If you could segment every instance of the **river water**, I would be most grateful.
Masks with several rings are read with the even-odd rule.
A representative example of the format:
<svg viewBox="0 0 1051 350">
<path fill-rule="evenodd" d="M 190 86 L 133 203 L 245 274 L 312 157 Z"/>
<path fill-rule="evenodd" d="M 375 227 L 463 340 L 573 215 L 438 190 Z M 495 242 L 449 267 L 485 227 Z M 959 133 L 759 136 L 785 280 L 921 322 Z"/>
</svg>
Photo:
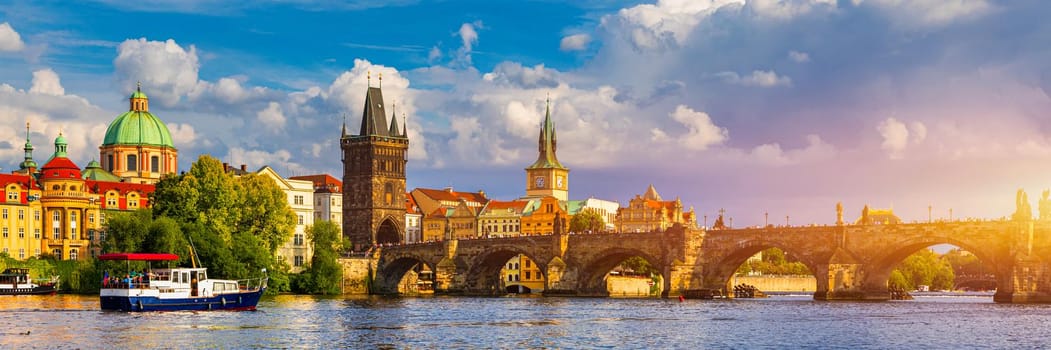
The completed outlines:
<svg viewBox="0 0 1051 350">
<path fill-rule="evenodd" d="M 708 348 L 937 349 L 998 348 L 1048 348 L 1051 305 L 1016 305 L 992 303 L 992 297 L 955 296 L 919 297 L 910 301 L 868 302 L 818 302 L 807 296 L 779 296 L 763 299 L 708 300 L 584 298 L 494 298 L 438 297 L 415 298 L 278 296 L 264 298 L 256 312 L 212 312 L 128 313 L 99 311 L 97 297 L 68 295 L 49 296 L 0 296 L 0 348 L 98 349 L 129 348 L 338 348 L 457 349 L 461 348 L 660 349 Z"/>
</svg>

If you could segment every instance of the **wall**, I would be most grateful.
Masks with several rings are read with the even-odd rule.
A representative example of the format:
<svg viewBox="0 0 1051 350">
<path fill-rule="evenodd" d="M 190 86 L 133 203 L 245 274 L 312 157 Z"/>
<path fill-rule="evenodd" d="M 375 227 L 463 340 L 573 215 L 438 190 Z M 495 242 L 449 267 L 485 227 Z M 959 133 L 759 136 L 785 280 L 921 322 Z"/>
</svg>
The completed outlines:
<svg viewBox="0 0 1051 350">
<path fill-rule="evenodd" d="M 812 292 L 816 291 L 816 280 L 814 276 L 735 276 L 732 280 L 731 285 L 745 284 L 753 286 L 764 292 Z"/>
<path fill-rule="evenodd" d="M 369 273 L 373 263 L 373 260 L 369 258 L 339 258 L 338 261 L 343 268 L 343 294 L 369 294 L 370 278 Z"/>
<path fill-rule="evenodd" d="M 609 275 L 607 278 L 607 288 L 610 297 L 627 296 L 637 296 L 642 297 L 651 296 L 649 292 L 651 288 L 649 284 L 653 279 L 649 277 L 636 277 Z M 654 296 L 660 296 L 659 290 Z"/>
</svg>

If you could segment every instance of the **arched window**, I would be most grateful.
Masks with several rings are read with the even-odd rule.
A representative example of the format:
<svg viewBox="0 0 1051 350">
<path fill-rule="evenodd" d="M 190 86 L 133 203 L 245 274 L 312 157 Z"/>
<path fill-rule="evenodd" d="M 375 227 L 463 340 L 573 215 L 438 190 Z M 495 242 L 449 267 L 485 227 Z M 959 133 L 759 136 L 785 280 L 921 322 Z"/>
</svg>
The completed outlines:
<svg viewBox="0 0 1051 350">
<path fill-rule="evenodd" d="M 391 205 L 393 202 L 393 186 L 390 182 L 385 185 L 385 193 L 384 198 L 386 206 L 387 205 Z"/>
<path fill-rule="evenodd" d="M 127 155 L 127 159 L 126 170 L 131 171 L 137 171 L 137 156 L 133 154 L 129 154 L 131 155 Z"/>
<path fill-rule="evenodd" d="M 58 260 L 62 260 L 62 253 L 61 249 L 57 248 L 55 249 L 53 249 L 52 253 Z"/>
<path fill-rule="evenodd" d="M 71 249 L 70 252 L 70 260 L 77 260 L 78 256 L 78 250 L 76 249 Z"/>
</svg>

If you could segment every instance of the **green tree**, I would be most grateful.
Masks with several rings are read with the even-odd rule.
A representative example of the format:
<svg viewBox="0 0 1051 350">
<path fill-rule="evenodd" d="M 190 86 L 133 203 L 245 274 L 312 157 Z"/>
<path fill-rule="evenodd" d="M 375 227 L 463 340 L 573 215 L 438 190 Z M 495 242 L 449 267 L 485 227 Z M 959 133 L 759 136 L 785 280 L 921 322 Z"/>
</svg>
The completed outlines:
<svg viewBox="0 0 1051 350">
<path fill-rule="evenodd" d="M 339 228 L 335 223 L 325 220 L 320 220 L 307 228 L 307 235 L 313 242 L 313 256 L 310 264 L 302 275 L 300 286 L 304 292 L 315 294 L 337 294 L 341 292 L 340 288 L 342 280 L 342 268 L 337 261 L 341 243 L 341 237 Z"/>
<path fill-rule="evenodd" d="M 619 265 L 620 270 L 621 269 L 631 270 L 638 274 L 660 274 L 660 271 L 658 270 L 644 258 L 638 256 L 634 256 L 627 259 Z"/>
<path fill-rule="evenodd" d="M 588 231 L 595 232 L 605 231 L 605 224 L 604 220 L 600 214 L 594 210 L 589 208 L 582 210 L 571 218 L 569 226 L 569 230 L 572 232 L 584 232 Z"/>
<path fill-rule="evenodd" d="M 765 275 L 811 275 L 812 273 L 805 264 L 797 260 L 789 258 L 788 254 L 777 247 L 766 249 L 760 252 L 761 257 L 760 261 L 748 260 L 740 266 L 736 272 L 739 275 L 746 275 L 753 271 Z"/>
<path fill-rule="evenodd" d="M 935 290 L 948 290 L 954 287 L 955 274 L 952 267 L 947 260 L 942 259 L 930 249 L 923 249 L 911 255 L 901 262 L 892 274 L 896 271 L 904 277 L 904 286 L 906 290 L 911 290 L 920 285 L 926 285 Z"/>
</svg>

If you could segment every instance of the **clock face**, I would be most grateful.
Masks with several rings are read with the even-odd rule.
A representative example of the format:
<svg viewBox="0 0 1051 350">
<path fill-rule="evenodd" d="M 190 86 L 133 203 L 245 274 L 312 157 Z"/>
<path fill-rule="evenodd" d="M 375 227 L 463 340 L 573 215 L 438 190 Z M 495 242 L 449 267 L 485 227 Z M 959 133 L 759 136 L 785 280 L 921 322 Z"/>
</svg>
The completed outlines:
<svg viewBox="0 0 1051 350">
<path fill-rule="evenodd" d="M 539 176 L 534 179 L 535 187 L 539 188 L 543 188 L 545 183 L 545 180 L 543 176 Z"/>
<path fill-rule="evenodd" d="M 562 176 L 557 176 L 556 179 L 556 187 L 561 188 L 562 188 L 564 183 L 563 178 Z"/>
</svg>

